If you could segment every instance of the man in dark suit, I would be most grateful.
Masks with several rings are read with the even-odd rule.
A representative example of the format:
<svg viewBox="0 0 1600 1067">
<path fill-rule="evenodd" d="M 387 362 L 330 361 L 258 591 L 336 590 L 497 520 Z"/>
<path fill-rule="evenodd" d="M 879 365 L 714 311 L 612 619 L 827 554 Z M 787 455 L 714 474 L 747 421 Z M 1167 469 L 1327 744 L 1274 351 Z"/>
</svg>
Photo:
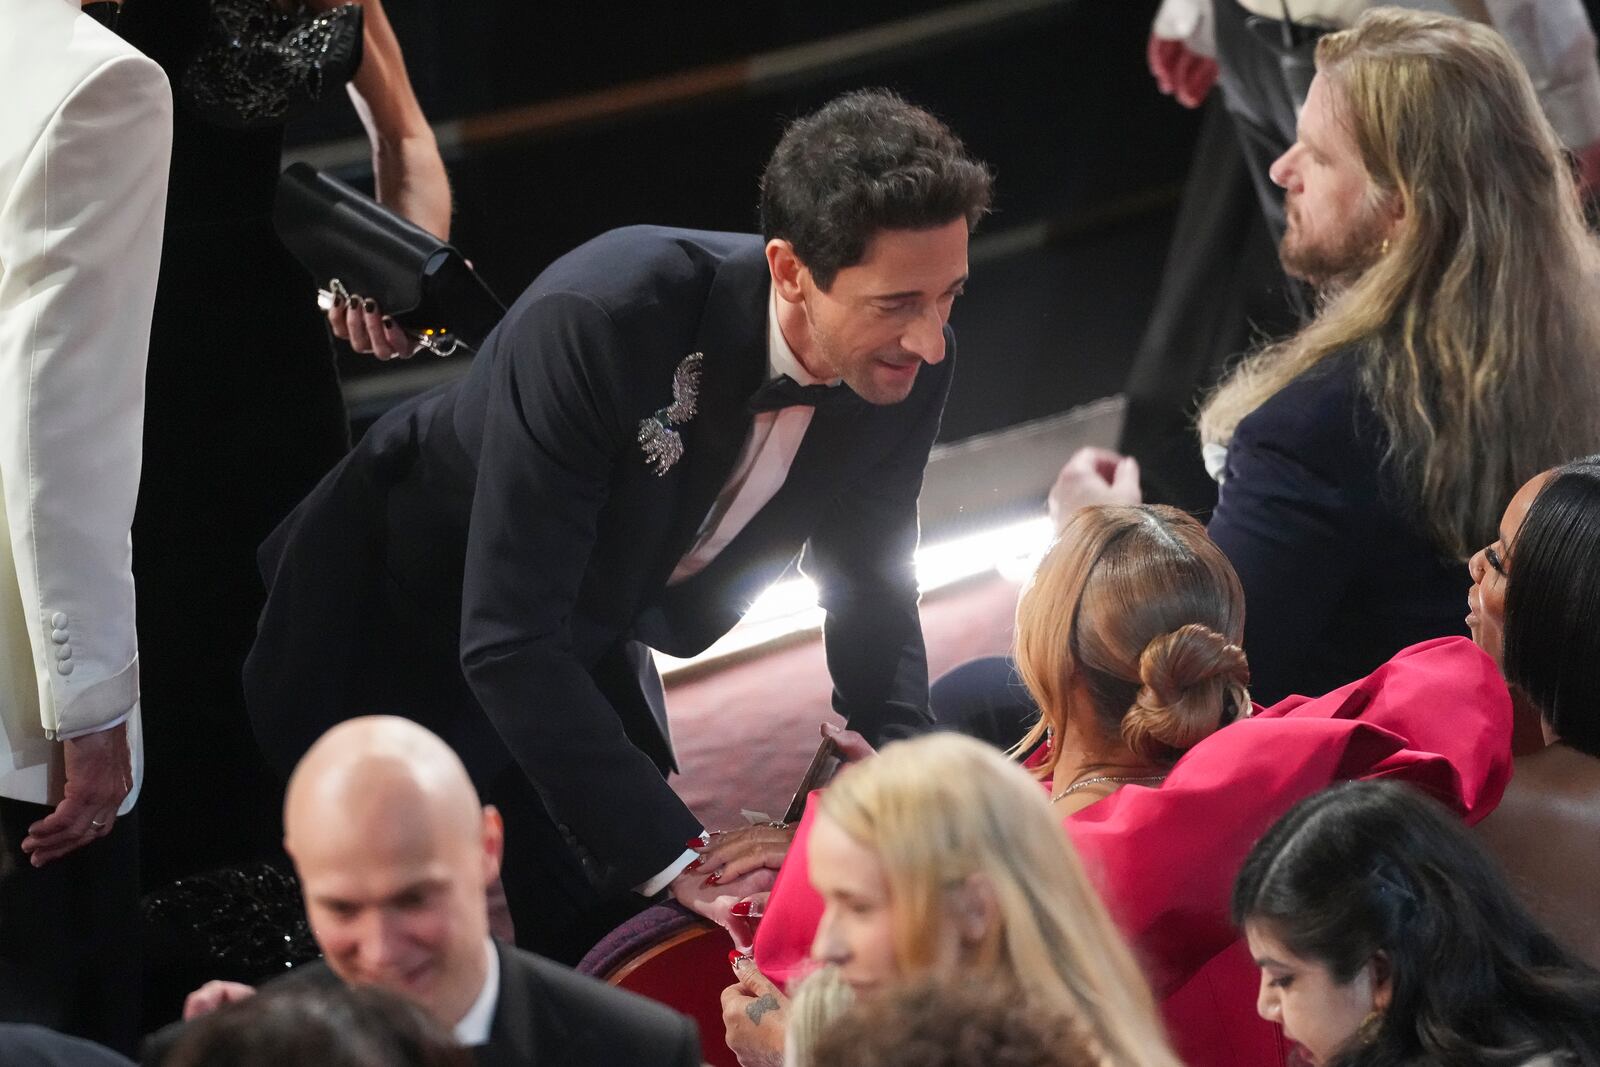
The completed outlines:
<svg viewBox="0 0 1600 1067">
<path fill-rule="evenodd" d="M 684 845 L 703 830 L 663 777 L 674 765 L 651 648 L 684 657 L 699 652 L 735 624 L 759 591 L 800 555 L 820 588 L 835 708 L 873 742 L 928 726 L 926 666 L 912 565 L 921 477 L 951 381 L 949 311 L 967 276 L 967 236 L 989 204 L 990 175 L 934 117 L 883 91 L 846 95 L 788 128 L 762 178 L 763 237 L 639 227 L 607 233 L 557 261 L 536 280 L 486 342 L 465 379 L 391 411 L 262 547 L 269 598 L 246 672 L 247 697 L 262 745 L 285 767 L 330 723 L 366 710 L 415 717 L 451 743 L 507 824 L 505 888 L 521 945 L 569 962 L 694 860 Z"/>
<path fill-rule="evenodd" d="M 291 777 L 285 811 L 285 843 L 303 888 L 308 919 L 324 958 L 274 982 L 381 986 L 419 1006 L 468 1047 L 480 1065 L 544 1064 L 691 1067 L 701 1061 L 694 1023 L 662 1006 L 489 938 L 485 891 L 499 871 L 503 828 L 497 811 L 482 807 L 458 757 L 436 737 L 414 723 L 392 717 L 366 717 L 339 724 L 313 746 Z M 255 994 L 253 988 L 230 982 L 212 982 L 189 996 L 186 1020 Z M 169 1029 L 146 1050 L 146 1062 L 155 1062 L 178 1036 Z"/>
</svg>

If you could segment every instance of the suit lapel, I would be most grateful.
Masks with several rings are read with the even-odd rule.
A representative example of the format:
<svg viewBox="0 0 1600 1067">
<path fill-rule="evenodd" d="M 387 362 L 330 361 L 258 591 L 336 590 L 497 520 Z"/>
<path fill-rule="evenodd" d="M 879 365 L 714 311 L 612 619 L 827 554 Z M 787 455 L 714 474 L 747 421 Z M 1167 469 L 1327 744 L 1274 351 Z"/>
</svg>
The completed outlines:
<svg viewBox="0 0 1600 1067">
<path fill-rule="evenodd" d="M 549 1011 L 549 999 L 538 987 L 538 978 L 515 954 L 497 940 L 494 947 L 500 961 L 500 986 L 488 1043 L 472 1050 L 477 1067 L 516 1067 L 533 1063 L 554 1065 L 565 1062 L 561 1057 L 567 1043 L 563 1028 Z"/>
<path fill-rule="evenodd" d="M 692 543 L 695 535 L 733 471 L 752 422 L 747 401 L 765 377 L 769 277 L 763 249 L 759 242 L 730 255 L 719 267 L 708 294 L 694 350 L 704 353 L 697 415 L 681 430 L 684 443 L 683 480 L 655 586 L 661 586 Z"/>
</svg>

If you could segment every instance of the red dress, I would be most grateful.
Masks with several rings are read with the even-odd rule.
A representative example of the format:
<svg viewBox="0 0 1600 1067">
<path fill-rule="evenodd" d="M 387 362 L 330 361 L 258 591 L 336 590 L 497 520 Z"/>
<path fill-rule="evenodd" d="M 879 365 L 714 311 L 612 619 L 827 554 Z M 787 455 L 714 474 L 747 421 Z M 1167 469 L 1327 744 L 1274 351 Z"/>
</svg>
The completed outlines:
<svg viewBox="0 0 1600 1067">
<path fill-rule="evenodd" d="M 1495 807 L 1510 776 L 1511 702 L 1495 664 L 1468 640 L 1454 636 L 1411 646 L 1367 677 L 1319 698 L 1292 697 L 1219 731 L 1184 754 L 1158 789 L 1130 785 L 1066 819 L 1064 825 L 1116 922 L 1143 964 L 1180 1057 L 1193 1066 L 1284 1064 L 1287 1050 L 1277 1027 L 1261 1021 L 1255 1011 L 1259 975 L 1228 915 L 1232 881 L 1253 843 L 1298 800 L 1341 780 L 1393 778 L 1421 787 L 1474 823 Z M 755 940 L 755 958 L 762 971 L 780 986 L 803 971 L 823 904 L 806 877 L 806 848 L 813 803 L 779 874 Z"/>
</svg>

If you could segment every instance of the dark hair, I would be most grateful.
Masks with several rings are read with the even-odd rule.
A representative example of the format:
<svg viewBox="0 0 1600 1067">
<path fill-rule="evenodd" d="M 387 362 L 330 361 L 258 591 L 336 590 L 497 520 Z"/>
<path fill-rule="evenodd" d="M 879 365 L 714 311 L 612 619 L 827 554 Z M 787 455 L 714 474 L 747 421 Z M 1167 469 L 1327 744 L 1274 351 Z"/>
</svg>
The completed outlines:
<svg viewBox="0 0 1600 1067">
<path fill-rule="evenodd" d="M 1600 974 L 1567 952 L 1534 922 L 1465 827 L 1440 804 L 1407 786 L 1390 782 L 1349 782 L 1304 799 L 1275 824 L 1253 848 L 1235 882 L 1232 907 L 1235 924 L 1259 924 L 1295 955 L 1326 966 L 1337 983 L 1348 983 L 1381 951 L 1391 970 L 1392 1000 L 1370 1038 L 1344 1048 L 1331 1059 L 1331 1066 L 1422 1064 L 1518 1065 L 1540 1054 L 1563 1053 L 1579 1064 L 1600 1065 Z"/>
<path fill-rule="evenodd" d="M 931 979 L 894 986 L 843 1014 L 817 1039 L 809 1067 L 1094 1067 L 1104 1061 L 1084 1028 L 1056 1012 L 1043 1008 L 1005 983 Z"/>
<path fill-rule="evenodd" d="M 881 230 L 924 230 L 964 218 L 970 231 L 990 207 L 992 178 L 987 166 L 968 157 L 960 140 L 938 119 L 887 90 L 877 89 L 845 93 L 810 115 L 790 123 L 768 163 L 761 181 L 760 218 L 764 238 L 788 240 L 821 289 L 829 290 L 839 270 L 860 263 L 872 238 Z"/>
<path fill-rule="evenodd" d="M 1505 607 L 1503 658 L 1506 679 L 1524 691 L 1562 741 L 1591 756 L 1600 757 L 1600 576 L 1593 573 L 1600 556 L 1600 456 L 1591 456 L 1557 468 L 1536 496 L 1511 547 Z"/>
<path fill-rule="evenodd" d="M 279 1067 L 314 1063 L 321 1067 L 471 1067 L 471 1054 L 419 1007 L 387 991 L 373 987 L 319 986 L 292 983 L 266 990 L 242 1002 L 226 1006 L 185 1026 L 175 1044 L 162 1060 L 162 1067 Z"/>
</svg>

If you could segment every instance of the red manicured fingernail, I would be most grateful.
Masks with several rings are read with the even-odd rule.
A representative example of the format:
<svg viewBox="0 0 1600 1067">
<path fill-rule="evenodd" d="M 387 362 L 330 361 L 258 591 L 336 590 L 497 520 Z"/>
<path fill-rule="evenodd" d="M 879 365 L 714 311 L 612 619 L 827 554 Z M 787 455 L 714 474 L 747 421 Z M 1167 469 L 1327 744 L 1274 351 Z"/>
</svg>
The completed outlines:
<svg viewBox="0 0 1600 1067">
<path fill-rule="evenodd" d="M 715 872 L 706 878 L 704 884 L 707 885 L 717 885 L 720 872 Z"/>
<path fill-rule="evenodd" d="M 695 870 L 700 867 L 703 862 L 703 859 L 695 859 L 684 868 L 685 872 Z"/>
<path fill-rule="evenodd" d="M 689 849 L 696 849 L 705 847 L 706 843 L 701 837 L 695 837 L 687 840 L 685 847 Z"/>
<path fill-rule="evenodd" d="M 737 949 L 732 949 L 729 953 L 729 964 L 735 964 L 744 958 L 744 954 Z"/>
<path fill-rule="evenodd" d="M 752 905 L 751 901 L 740 901 L 731 906 L 730 910 L 730 914 L 743 918 L 749 917 Z"/>
</svg>

